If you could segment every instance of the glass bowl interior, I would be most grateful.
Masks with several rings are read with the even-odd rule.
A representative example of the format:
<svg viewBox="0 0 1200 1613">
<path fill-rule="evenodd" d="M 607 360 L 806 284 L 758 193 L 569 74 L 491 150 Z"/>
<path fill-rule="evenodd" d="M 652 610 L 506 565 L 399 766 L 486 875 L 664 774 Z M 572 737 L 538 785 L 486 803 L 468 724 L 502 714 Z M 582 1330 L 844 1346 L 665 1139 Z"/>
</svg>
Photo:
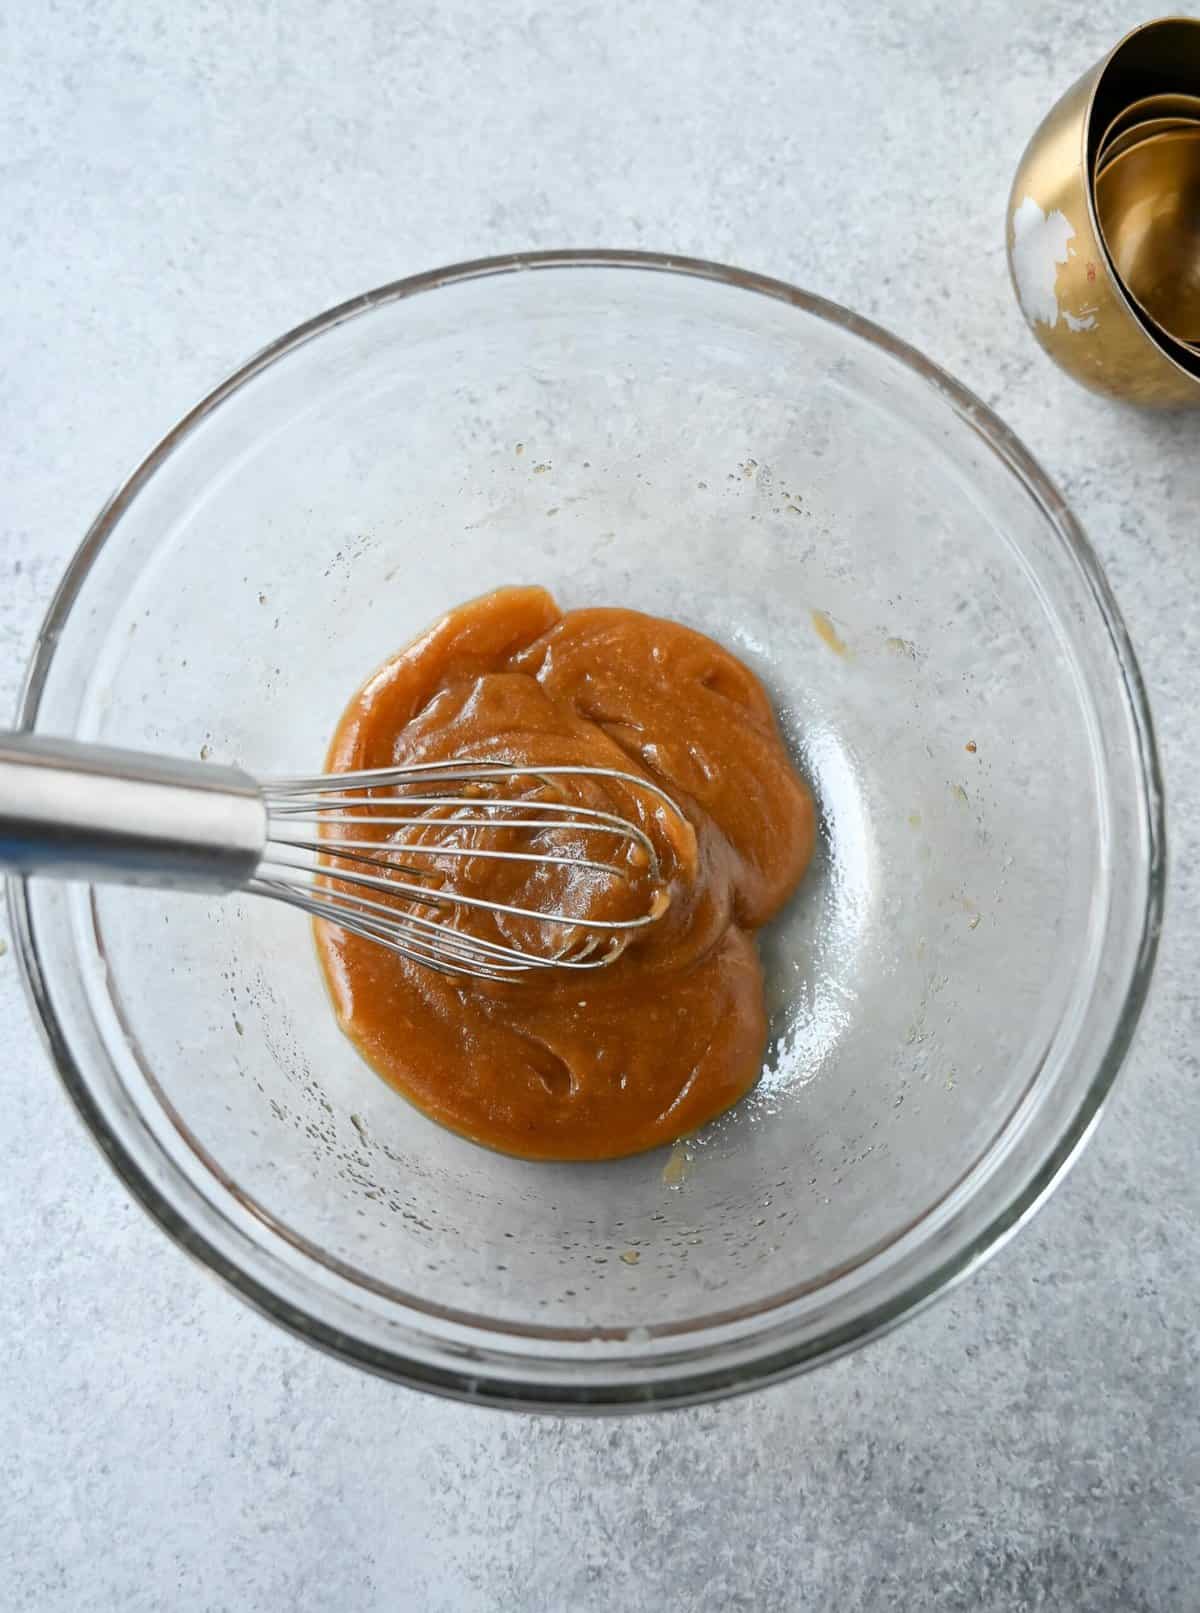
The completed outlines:
<svg viewBox="0 0 1200 1613">
<path fill-rule="evenodd" d="M 818 861 L 785 916 L 764 935 L 773 1036 L 760 1086 L 737 1110 L 674 1149 L 607 1165 L 532 1165 L 491 1154 L 436 1127 L 379 1081 L 335 1028 L 305 918 L 267 902 L 33 883 L 14 888 L 14 918 L 34 994 L 71 1092 L 131 1186 L 177 1237 L 281 1321 L 398 1379 L 497 1402 L 552 1405 L 674 1402 L 758 1381 L 828 1355 L 891 1321 L 980 1258 L 1044 1192 L 1092 1122 L 1138 1013 L 1156 935 L 1161 831 L 1152 738 L 1132 654 L 1086 544 L 1036 468 L 983 407 L 882 332 L 787 288 L 699 265 L 596 254 L 469 266 L 361 298 L 270 348 L 182 423 L 103 512 L 62 587 L 31 674 L 24 719 L 45 732 L 238 763 L 259 774 L 318 769 L 343 703 L 367 672 L 450 605 L 506 582 L 545 583 L 565 606 L 617 603 L 678 618 L 734 648 L 763 678 L 822 810 Z"/>
</svg>

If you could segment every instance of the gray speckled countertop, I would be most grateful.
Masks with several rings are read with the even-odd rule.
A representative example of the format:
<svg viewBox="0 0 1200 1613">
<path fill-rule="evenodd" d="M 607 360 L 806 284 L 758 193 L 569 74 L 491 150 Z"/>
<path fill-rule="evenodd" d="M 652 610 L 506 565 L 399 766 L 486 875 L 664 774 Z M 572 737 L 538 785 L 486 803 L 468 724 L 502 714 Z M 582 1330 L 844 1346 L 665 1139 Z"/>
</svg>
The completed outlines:
<svg viewBox="0 0 1200 1613">
<path fill-rule="evenodd" d="M 1200 1576 L 1200 1171 L 1200 985 L 1200 756 L 1194 738 L 1200 647 L 1200 416 L 1154 419 L 1093 400 L 1048 366 L 1021 324 L 1005 275 L 1002 230 L 1007 184 L 1026 137 L 1058 93 L 1144 12 L 1118 0 L 977 0 L 969 6 L 761 1 L 751 9 L 696 0 L 478 0 L 260 3 L 81 0 L 66 6 L 9 6 L 0 28 L 0 193 L 5 296 L 0 301 L 0 707 L 11 709 L 36 627 L 61 567 L 114 482 L 180 413 L 251 351 L 298 321 L 364 288 L 439 263 L 513 247 L 604 244 L 662 248 L 733 261 L 791 280 L 867 313 L 924 350 L 972 387 L 1014 427 L 1067 493 L 1109 570 L 1153 692 L 1169 785 L 1174 861 L 1166 938 L 1143 1031 L 1100 1135 L 1051 1205 L 983 1274 L 889 1338 L 815 1376 L 714 1408 L 617 1422 L 540 1420 L 440 1403 L 363 1376 L 281 1334 L 181 1256 L 127 1198 L 62 1098 L 28 1019 L 11 947 L 0 958 L 0 1287 L 0 1607 L 39 1613 L 166 1609 L 324 1613 L 642 1610 L 1193 1610 Z"/>
</svg>

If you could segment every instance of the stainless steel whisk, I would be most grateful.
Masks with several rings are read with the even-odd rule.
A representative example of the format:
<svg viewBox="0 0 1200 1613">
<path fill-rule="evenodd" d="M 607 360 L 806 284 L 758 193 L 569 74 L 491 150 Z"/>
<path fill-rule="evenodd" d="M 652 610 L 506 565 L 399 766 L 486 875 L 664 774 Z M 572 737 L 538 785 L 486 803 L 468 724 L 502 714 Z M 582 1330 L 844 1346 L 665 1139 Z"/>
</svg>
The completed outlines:
<svg viewBox="0 0 1200 1613">
<path fill-rule="evenodd" d="M 258 781 L 236 768 L 21 734 L 0 735 L 0 867 L 23 874 L 226 893 L 240 889 L 286 903 L 367 938 L 412 961 L 451 974 L 504 982 L 544 968 L 597 969 L 615 960 L 632 936 L 660 918 L 668 901 L 655 844 L 640 826 L 615 813 L 571 802 L 487 793 L 505 781 L 588 777 L 640 792 L 692 834 L 686 818 L 668 794 L 650 781 L 615 769 L 568 766 L 523 766 L 485 761 L 430 763 L 349 773 Z M 600 880 L 629 881 L 631 868 L 646 872 L 653 895 L 646 911 L 628 919 L 602 919 L 504 904 L 457 890 L 431 868 L 435 859 L 492 859 L 584 871 Z M 467 910 L 544 926 L 545 951 L 478 936 L 445 920 Z M 529 836 L 529 849 L 452 845 L 423 833 L 431 826 L 521 832 Z M 557 835 L 601 835 L 613 842 L 612 859 L 535 848 Z M 363 839 L 364 829 L 383 828 L 398 838 Z"/>
</svg>

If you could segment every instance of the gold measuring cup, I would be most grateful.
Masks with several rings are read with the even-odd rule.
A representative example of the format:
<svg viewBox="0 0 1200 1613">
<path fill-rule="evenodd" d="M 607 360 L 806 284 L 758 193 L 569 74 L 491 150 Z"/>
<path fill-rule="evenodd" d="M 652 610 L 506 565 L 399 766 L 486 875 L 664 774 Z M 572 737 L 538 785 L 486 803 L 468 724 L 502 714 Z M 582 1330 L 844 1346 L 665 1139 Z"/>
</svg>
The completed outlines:
<svg viewBox="0 0 1200 1613">
<path fill-rule="evenodd" d="M 1010 271 L 1023 313 L 1040 345 L 1063 368 L 1088 387 L 1110 396 L 1156 406 L 1200 405 L 1200 353 L 1160 331 L 1124 288 L 1104 244 L 1096 208 L 1092 176 L 1101 138 L 1124 110 L 1151 96 L 1200 93 L 1200 19 L 1176 17 L 1149 23 L 1133 31 L 1063 96 L 1034 134 L 1018 166 L 1008 205 L 1007 242 Z"/>
<path fill-rule="evenodd" d="M 1096 206 L 1106 246 L 1122 282 L 1143 312 L 1170 337 L 1185 343 L 1200 343 L 1200 125 L 1191 130 L 1175 131 L 1141 142 L 1115 157 L 1101 171 L 1096 180 Z"/>
</svg>

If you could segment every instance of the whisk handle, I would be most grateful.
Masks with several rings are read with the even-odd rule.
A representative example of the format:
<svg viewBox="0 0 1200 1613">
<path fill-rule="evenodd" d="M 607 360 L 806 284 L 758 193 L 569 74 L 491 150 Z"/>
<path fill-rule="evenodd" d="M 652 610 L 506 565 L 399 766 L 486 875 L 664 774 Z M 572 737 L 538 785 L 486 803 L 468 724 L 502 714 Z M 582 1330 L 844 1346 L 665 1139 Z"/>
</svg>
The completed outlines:
<svg viewBox="0 0 1200 1613">
<path fill-rule="evenodd" d="M 257 783 L 235 768 L 24 734 L 0 733 L 0 870 L 57 878 L 218 891 L 237 889 L 253 875 L 265 845 L 268 814 Z"/>
</svg>

